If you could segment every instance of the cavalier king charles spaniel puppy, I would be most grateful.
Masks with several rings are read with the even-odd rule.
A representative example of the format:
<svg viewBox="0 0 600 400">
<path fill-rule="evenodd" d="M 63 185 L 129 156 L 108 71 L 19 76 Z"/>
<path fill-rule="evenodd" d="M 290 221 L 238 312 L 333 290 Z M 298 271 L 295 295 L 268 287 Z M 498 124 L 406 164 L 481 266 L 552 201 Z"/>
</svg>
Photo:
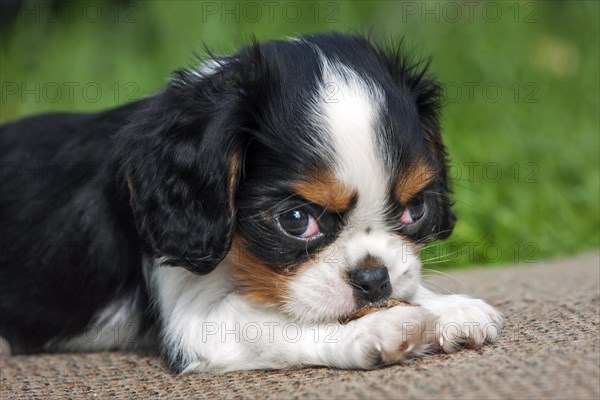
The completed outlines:
<svg viewBox="0 0 600 400">
<path fill-rule="evenodd" d="M 398 47 L 379 46 L 364 38 L 340 34 L 322 34 L 246 46 L 233 56 L 213 57 L 199 68 L 178 71 L 164 89 L 152 96 L 107 111 L 86 114 L 54 113 L 26 118 L 0 127 L 1 184 L 0 189 L 0 332 L 16 355 L 46 352 L 160 349 L 170 369 L 177 373 L 319 366 L 354 369 L 371 369 L 437 350 L 452 352 L 463 346 L 477 347 L 496 339 L 503 319 L 487 302 L 461 295 L 439 295 L 421 285 L 419 250 L 426 243 L 449 236 L 455 223 L 446 168 L 446 153 L 439 131 L 440 86 L 421 63 L 412 63 Z M 366 307 L 377 309 L 357 319 L 351 316 Z M 389 308 L 384 307 L 392 299 L 405 303 Z"/>
</svg>

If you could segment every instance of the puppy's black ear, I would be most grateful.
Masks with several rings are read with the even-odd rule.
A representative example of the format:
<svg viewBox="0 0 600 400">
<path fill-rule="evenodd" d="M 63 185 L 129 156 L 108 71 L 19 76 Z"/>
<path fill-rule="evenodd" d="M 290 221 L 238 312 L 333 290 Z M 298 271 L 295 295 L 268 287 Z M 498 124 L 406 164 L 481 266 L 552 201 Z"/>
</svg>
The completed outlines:
<svg viewBox="0 0 600 400">
<path fill-rule="evenodd" d="M 131 122 L 116 135 L 116 150 L 121 169 L 121 179 L 128 182 L 136 225 L 146 251 L 162 260 L 162 264 L 184 267 L 201 275 L 210 272 L 223 260 L 231 246 L 235 216 L 235 198 L 244 140 L 243 136 L 245 121 L 242 112 L 245 108 L 243 82 L 247 75 L 235 61 L 225 61 L 210 73 L 179 72 L 168 87 L 155 96 L 141 102 L 142 109 L 132 116 Z"/>
<path fill-rule="evenodd" d="M 442 97 L 442 87 L 433 75 L 429 72 L 430 60 L 420 61 L 415 61 L 410 52 L 405 49 L 401 40 L 394 45 L 391 41 L 385 42 L 378 47 L 379 54 L 383 59 L 392 78 L 397 85 L 410 92 L 415 101 L 419 115 L 421 130 L 432 161 L 438 172 L 436 179 L 433 183 L 430 190 L 437 193 L 434 225 L 429 240 L 445 239 L 451 235 L 455 225 L 456 217 L 451 208 L 453 204 L 451 197 L 452 192 L 448 176 L 448 162 L 447 153 L 442 139 L 440 125 L 440 116 Z"/>
</svg>

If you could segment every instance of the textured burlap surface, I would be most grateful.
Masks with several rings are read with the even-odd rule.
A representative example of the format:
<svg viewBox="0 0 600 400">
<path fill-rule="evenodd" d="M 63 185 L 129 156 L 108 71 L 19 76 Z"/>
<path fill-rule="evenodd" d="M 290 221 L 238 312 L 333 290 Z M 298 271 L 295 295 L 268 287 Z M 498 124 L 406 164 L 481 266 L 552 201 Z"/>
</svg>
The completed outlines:
<svg viewBox="0 0 600 400">
<path fill-rule="evenodd" d="M 517 398 L 598 399 L 600 395 L 600 340 L 599 325 L 600 303 L 600 253 L 595 252 L 565 260 L 520 265 L 506 268 L 489 267 L 451 272 L 452 277 L 439 274 L 429 279 L 434 287 L 486 298 L 506 315 L 506 324 L 502 337 L 497 343 L 478 350 L 465 350 L 452 355 L 439 354 L 400 365 L 372 371 L 343 371 L 324 368 L 311 368 L 289 371 L 261 371 L 239 372 L 217 375 L 200 374 L 177 377 L 168 372 L 159 359 L 131 354 L 116 353 L 47 355 L 11 357 L 4 355 L 1 360 L 0 398 L 4 399 L 29 398 L 263 398 L 459 398 L 473 399 L 494 398 Z"/>
</svg>

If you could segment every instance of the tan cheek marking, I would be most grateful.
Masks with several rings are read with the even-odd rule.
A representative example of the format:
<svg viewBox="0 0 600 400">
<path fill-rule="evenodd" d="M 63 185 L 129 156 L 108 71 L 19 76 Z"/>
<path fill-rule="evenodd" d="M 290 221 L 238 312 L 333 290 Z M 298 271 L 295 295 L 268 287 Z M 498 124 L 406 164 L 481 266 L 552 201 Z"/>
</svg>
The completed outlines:
<svg viewBox="0 0 600 400">
<path fill-rule="evenodd" d="M 292 187 L 297 193 L 307 200 L 333 212 L 341 212 L 348 211 L 354 204 L 357 194 L 355 190 L 337 181 L 333 174 L 328 172 L 316 172 L 312 173 L 303 181 L 293 184 Z"/>
<path fill-rule="evenodd" d="M 284 275 L 276 272 L 268 265 L 249 253 L 244 242 L 237 234 L 233 239 L 231 259 L 234 267 L 233 276 L 241 291 L 251 300 L 262 303 L 266 305 L 279 305 L 283 304 L 286 298 L 287 288 L 292 275 Z"/>
<path fill-rule="evenodd" d="M 290 271 L 275 270 L 269 265 L 250 253 L 247 249 L 245 242 L 237 233 L 232 240 L 232 249 L 228 257 L 229 260 L 233 266 L 233 277 L 241 292 L 249 299 L 267 306 L 282 306 L 289 298 L 289 286 L 294 279 L 299 271 L 305 268 L 309 268 L 330 253 L 330 249 L 327 248 L 313 255 L 307 260 Z"/>
<path fill-rule="evenodd" d="M 430 183 L 435 175 L 435 170 L 424 162 L 418 162 L 402 174 L 397 181 L 395 187 L 395 194 L 400 204 L 406 204 L 428 184 Z"/>
</svg>

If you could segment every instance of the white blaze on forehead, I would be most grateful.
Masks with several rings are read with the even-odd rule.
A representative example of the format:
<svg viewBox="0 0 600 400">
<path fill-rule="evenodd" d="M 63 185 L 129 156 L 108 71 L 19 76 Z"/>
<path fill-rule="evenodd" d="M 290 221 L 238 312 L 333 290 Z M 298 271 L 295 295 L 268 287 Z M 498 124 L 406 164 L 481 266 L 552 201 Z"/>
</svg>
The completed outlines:
<svg viewBox="0 0 600 400">
<path fill-rule="evenodd" d="M 394 298 L 410 298 L 418 284 L 420 263 L 418 258 L 399 236 L 390 232 L 385 220 L 391 177 L 385 166 L 381 151 L 378 146 L 377 132 L 380 113 L 385 112 L 385 97 L 381 88 L 361 76 L 354 70 L 334 60 L 328 59 L 316 48 L 322 61 L 323 75 L 318 97 L 315 101 L 315 119 L 326 135 L 325 145 L 331 146 L 332 168 L 336 178 L 345 185 L 357 191 L 358 201 L 335 242 L 316 257 L 316 261 L 300 268 L 298 272 L 290 281 L 286 298 L 285 312 L 296 320 L 315 322 L 330 322 L 350 314 L 357 306 L 353 288 L 348 281 L 348 272 L 358 267 L 358 262 L 368 254 L 380 258 L 388 270 Z"/>
<path fill-rule="evenodd" d="M 358 202 L 355 215 L 360 218 L 366 218 L 365 223 L 372 217 L 377 220 L 383 217 L 389 178 L 385 171 L 382 159 L 376 144 L 376 123 L 385 105 L 384 95 L 374 82 L 365 81 L 356 71 L 338 62 L 326 59 L 322 54 L 323 80 L 318 99 L 319 114 L 324 120 L 326 129 L 332 139 L 334 150 L 334 169 L 337 180 L 356 189 L 358 193 Z"/>
</svg>

